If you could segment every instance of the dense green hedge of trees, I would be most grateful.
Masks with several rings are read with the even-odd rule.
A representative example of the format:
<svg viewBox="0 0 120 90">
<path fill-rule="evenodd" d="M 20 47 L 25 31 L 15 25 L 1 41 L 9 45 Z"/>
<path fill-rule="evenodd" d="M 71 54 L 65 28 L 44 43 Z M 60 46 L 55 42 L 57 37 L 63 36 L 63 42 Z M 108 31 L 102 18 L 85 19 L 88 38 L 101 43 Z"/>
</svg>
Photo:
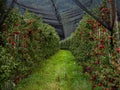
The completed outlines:
<svg viewBox="0 0 120 90">
<path fill-rule="evenodd" d="M 50 56 L 52 55 L 59 50 L 59 37 L 56 32 L 54 28 L 42 22 L 41 18 L 34 15 L 26 11 L 24 14 L 25 15 L 21 15 L 18 10 L 14 9 L 13 10 L 12 9 L 2 25 L 2 38 L 4 43 L 4 47 L 0 47 L 1 52 L 0 55 L 0 62 L 4 62 L 2 63 L 0 63 L 0 81 L 1 89 L 5 90 L 5 88 L 10 88 L 13 84 L 17 84 L 19 80 L 20 80 L 25 77 L 31 73 L 33 68 L 39 64 L 40 64 L 41 60 L 45 60 L 46 59 Z M 10 83 L 11 81 L 12 85 Z M 7 83 L 7 87 L 6 85 Z"/>
</svg>

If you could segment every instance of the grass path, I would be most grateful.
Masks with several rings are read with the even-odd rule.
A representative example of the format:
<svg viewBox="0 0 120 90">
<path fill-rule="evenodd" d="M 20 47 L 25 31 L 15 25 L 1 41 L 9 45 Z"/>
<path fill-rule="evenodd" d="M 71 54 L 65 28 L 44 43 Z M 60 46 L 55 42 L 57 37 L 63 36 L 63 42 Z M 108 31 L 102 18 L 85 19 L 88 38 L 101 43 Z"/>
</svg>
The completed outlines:
<svg viewBox="0 0 120 90">
<path fill-rule="evenodd" d="M 42 65 L 34 70 L 33 74 L 31 75 L 27 78 L 23 80 L 19 83 L 15 89 L 16 90 L 91 90 L 90 83 L 86 80 L 84 75 L 80 72 L 81 68 L 81 67 L 76 64 L 74 56 L 71 53 L 71 52 L 63 50 L 58 51 L 55 55 L 54 55 L 49 58 L 49 59 L 42 62 Z"/>
</svg>

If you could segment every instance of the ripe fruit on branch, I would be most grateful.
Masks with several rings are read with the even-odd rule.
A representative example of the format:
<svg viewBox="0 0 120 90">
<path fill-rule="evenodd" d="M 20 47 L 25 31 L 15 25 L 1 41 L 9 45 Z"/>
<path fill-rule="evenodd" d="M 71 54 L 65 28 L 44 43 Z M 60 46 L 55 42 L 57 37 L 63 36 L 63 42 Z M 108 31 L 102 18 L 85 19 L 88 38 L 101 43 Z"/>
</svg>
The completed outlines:
<svg viewBox="0 0 120 90">
<path fill-rule="evenodd" d="M 102 17 L 106 16 L 104 15 L 106 14 L 102 13 Z"/>
<path fill-rule="evenodd" d="M 102 85 L 102 83 L 98 83 L 98 86 L 101 87 Z"/>
<path fill-rule="evenodd" d="M 116 52 L 119 53 L 120 53 L 120 48 L 116 48 Z"/>
<path fill-rule="evenodd" d="M 93 85 L 92 85 L 92 90 L 95 90 L 93 89 L 97 86 Z"/>
<path fill-rule="evenodd" d="M 100 50 L 104 48 L 104 45 L 100 44 L 99 46 L 98 44 L 98 49 L 100 49 Z"/>
<path fill-rule="evenodd" d="M 19 31 L 15 31 L 14 34 L 18 35 L 19 33 Z"/>
<path fill-rule="evenodd" d="M 20 25 L 18 23 L 14 23 L 14 26 L 18 27 L 16 26 Z"/>
<path fill-rule="evenodd" d="M 98 26 L 101 26 L 101 23 L 98 22 Z"/>
<path fill-rule="evenodd" d="M 96 24 L 93 24 L 92 29 L 95 29 L 97 27 Z"/>
<path fill-rule="evenodd" d="M 105 28 L 102 28 L 102 32 L 105 32 L 106 31 Z"/>
<path fill-rule="evenodd" d="M 109 79 L 109 82 L 113 83 L 114 79 Z"/>
<path fill-rule="evenodd" d="M 112 0 L 107 0 L 109 4 Z"/>
<path fill-rule="evenodd" d="M 100 64 L 99 63 L 99 61 L 97 60 L 93 63 L 96 65 Z"/>
<path fill-rule="evenodd" d="M 89 24 L 95 21 L 91 20 L 87 20 L 87 24 L 88 22 Z"/>
<path fill-rule="evenodd" d="M 16 36 L 14 35 L 16 34 L 12 33 L 8 36 Z"/>
<path fill-rule="evenodd" d="M 100 41 L 101 45 L 104 41 L 104 39 L 101 39 Z"/>
<path fill-rule="evenodd" d="M 108 8 L 103 8 L 103 11 L 108 11 Z"/>
<path fill-rule="evenodd" d="M 15 42 L 11 42 L 11 45 L 15 46 L 13 45 L 17 44 Z"/>
<path fill-rule="evenodd" d="M 112 37 L 113 36 L 108 36 L 108 39 L 111 39 Z"/>
</svg>

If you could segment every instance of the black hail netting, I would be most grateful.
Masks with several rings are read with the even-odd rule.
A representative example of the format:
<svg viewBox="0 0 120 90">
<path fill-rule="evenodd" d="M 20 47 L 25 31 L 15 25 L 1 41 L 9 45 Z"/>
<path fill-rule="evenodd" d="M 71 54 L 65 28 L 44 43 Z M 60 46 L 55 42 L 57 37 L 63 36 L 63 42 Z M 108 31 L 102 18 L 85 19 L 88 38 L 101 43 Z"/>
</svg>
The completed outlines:
<svg viewBox="0 0 120 90">
<path fill-rule="evenodd" d="M 77 25 L 78 21 L 79 22 L 83 15 L 86 8 L 88 9 L 88 10 L 87 14 L 88 13 L 92 10 L 91 9 L 100 5 L 100 3 L 102 0 L 14 0 L 14 6 L 19 8 L 19 9 L 23 14 L 25 10 L 27 10 L 36 14 L 37 15 L 39 15 L 39 13 L 42 17 L 44 22 L 49 24 L 56 28 L 56 30 L 61 38 L 61 39 L 65 39 L 64 38 L 69 36 L 75 29 Z M 118 6 L 120 4 L 120 0 L 116 0 Z M 8 5 L 9 3 L 13 1 L 11 0 L 7 0 Z M 118 7 L 118 12 L 119 14 L 120 7 Z M 80 1 L 80 3 L 78 2 Z"/>
</svg>

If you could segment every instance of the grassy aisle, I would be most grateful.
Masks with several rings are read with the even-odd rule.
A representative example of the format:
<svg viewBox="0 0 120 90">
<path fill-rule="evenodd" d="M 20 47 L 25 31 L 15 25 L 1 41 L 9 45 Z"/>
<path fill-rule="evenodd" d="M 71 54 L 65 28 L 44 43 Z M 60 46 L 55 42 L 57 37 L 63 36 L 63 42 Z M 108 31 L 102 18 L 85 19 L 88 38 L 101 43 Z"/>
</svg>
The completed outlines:
<svg viewBox="0 0 120 90">
<path fill-rule="evenodd" d="M 83 74 L 81 74 L 80 69 L 81 71 L 81 67 L 80 67 L 76 64 L 74 56 L 68 51 L 61 50 L 59 51 L 54 55 L 47 60 L 43 61 L 39 68 L 37 68 L 33 71 L 35 72 L 27 78 L 20 82 L 16 88 L 14 89 L 17 90 L 91 90 L 90 84 L 85 78 Z"/>
</svg>

